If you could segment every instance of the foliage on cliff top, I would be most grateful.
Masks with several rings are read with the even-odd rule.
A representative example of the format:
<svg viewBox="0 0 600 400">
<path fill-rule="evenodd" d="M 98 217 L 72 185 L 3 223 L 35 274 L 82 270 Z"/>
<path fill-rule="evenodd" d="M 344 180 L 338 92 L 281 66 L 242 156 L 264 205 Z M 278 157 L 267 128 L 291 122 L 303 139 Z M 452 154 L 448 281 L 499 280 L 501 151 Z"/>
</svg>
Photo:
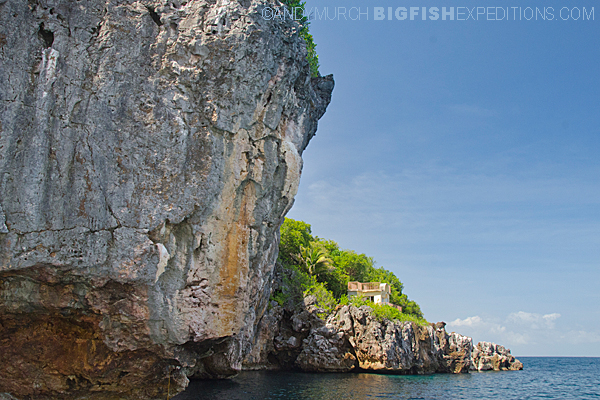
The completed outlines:
<svg viewBox="0 0 600 400">
<path fill-rule="evenodd" d="M 415 322 L 422 319 L 423 315 L 419 306 L 416 302 L 408 299 L 407 295 L 402 293 L 403 285 L 393 272 L 389 271 L 382 267 L 375 267 L 373 258 L 348 250 L 340 249 L 336 242 L 320 238 L 312 235 L 311 226 L 304 222 L 286 218 L 280 230 L 281 237 L 280 241 L 278 262 L 287 270 L 286 274 L 289 287 L 284 289 L 286 293 L 274 293 L 274 299 L 279 299 L 280 303 L 300 292 L 311 294 L 315 285 L 321 284 L 323 290 L 328 291 L 338 304 L 347 294 L 347 286 L 349 281 L 372 282 L 384 282 L 390 284 L 391 289 L 390 302 L 402 307 L 403 313 L 392 307 L 374 308 L 374 312 L 379 315 L 394 315 L 389 319 L 408 320 L 409 316 L 416 318 Z M 329 269 L 320 268 L 318 275 L 303 259 L 301 255 L 304 249 L 309 248 L 318 250 L 319 254 L 328 259 Z M 319 292 L 323 298 L 327 297 L 319 287 Z M 392 313 L 388 308 L 397 312 L 400 316 Z M 292 289 L 299 285 L 301 289 Z M 324 306 L 320 308 L 330 308 Z"/>
<path fill-rule="evenodd" d="M 314 42 L 313 37 L 309 32 L 309 27 L 310 23 L 305 15 L 305 8 L 306 2 L 302 2 L 298 0 L 282 0 L 282 2 L 288 9 L 292 15 L 296 16 L 301 29 L 300 28 L 299 35 L 305 40 L 307 47 L 307 59 L 309 63 L 312 77 L 319 77 L 319 66 L 318 55 L 316 52 L 316 45 Z"/>
<path fill-rule="evenodd" d="M 408 321 L 424 326 L 429 325 L 429 322 L 423 318 L 412 314 L 402 312 L 395 308 L 389 305 L 376 304 L 361 296 L 355 296 L 350 299 L 344 298 L 341 299 L 340 304 L 347 304 L 359 307 L 365 305 L 371 308 L 373 312 L 373 316 L 379 321 L 381 322 L 385 319 L 402 322 Z"/>
</svg>

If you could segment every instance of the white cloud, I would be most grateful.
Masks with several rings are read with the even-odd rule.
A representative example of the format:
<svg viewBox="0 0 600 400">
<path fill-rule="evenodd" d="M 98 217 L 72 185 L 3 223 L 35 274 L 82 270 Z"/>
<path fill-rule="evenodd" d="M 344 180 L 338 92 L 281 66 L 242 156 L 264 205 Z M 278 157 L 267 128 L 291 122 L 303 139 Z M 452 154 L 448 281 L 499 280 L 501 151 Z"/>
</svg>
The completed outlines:
<svg viewBox="0 0 600 400">
<path fill-rule="evenodd" d="M 447 324 L 450 329 L 459 328 L 460 332 L 473 337 L 476 341 L 480 340 L 493 341 L 510 347 L 514 345 L 534 345 L 542 342 L 547 343 L 558 340 L 563 336 L 555 329 L 555 321 L 562 316 L 558 313 L 541 314 L 522 311 L 510 313 L 505 319 L 491 318 L 483 318 L 477 315 L 463 319 L 459 318 Z M 571 341 L 577 340 L 580 342 L 593 340 L 595 336 L 582 333 L 576 333 L 571 335 Z"/>
<path fill-rule="evenodd" d="M 583 344 L 596 343 L 600 343 L 600 332 L 590 332 L 582 330 L 577 331 L 573 330 L 568 332 L 565 336 L 566 340 L 573 344 Z"/>
<path fill-rule="evenodd" d="M 543 318 L 549 321 L 554 320 L 560 317 L 561 315 L 558 313 L 553 313 L 551 314 L 547 314 L 543 316 Z"/>
<path fill-rule="evenodd" d="M 511 313 L 508 317 L 509 320 L 520 322 L 518 321 L 531 322 L 532 322 L 536 320 L 536 315 L 540 315 L 538 314 L 534 314 L 521 311 L 515 313 Z"/>
<path fill-rule="evenodd" d="M 528 327 L 535 330 L 542 329 L 553 329 L 555 325 L 553 322 L 561 316 L 559 313 L 554 313 L 543 315 L 535 313 L 531 313 L 520 311 L 515 313 L 511 313 L 508 317 L 508 321 L 515 322 L 513 323 Z"/>
<path fill-rule="evenodd" d="M 549 348 L 567 343 L 571 345 L 587 345 L 600 343 L 600 331 L 592 331 L 572 329 L 568 330 L 556 326 L 556 322 L 561 318 L 561 314 L 557 313 L 544 314 L 519 311 L 508 314 L 504 319 L 498 318 L 482 317 L 478 315 L 452 321 L 447 324 L 448 330 L 456 330 L 465 335 L 473 337 L 475 343 L 482 340 L 495 342 L 509 347 L 530 346 L 540 345 L 544 347 Z"/>
<path fill-rule="evenodd" d="M 543 315 L 543 319 L 547 321 L 547 323 L 551 323 L 553 321 L 557 319 L 562 315 L 558 313 L 551 313 L 553 314 L 549 314 Z"/>
<path fill-rule="evenodd" d="M 464 326 L 474 327 L 475 326 L 481 326 L 482 322 L 483 322 L 480 316 L 474 316 L 461 320 L 462 319 L 457 319 L 449 323 L 448 325 L 457 326 L 459 327 Z"/>
<path fill-rule="evenodd" d="M 513 332 L 507 332 L 506 335 L 506 343 L 510 343 L 510 346 L 517 345 L 525 345 L 529 344 L 531 340 L 529 336 L 529 335 L 521 333 Z"/>
<path fill-rule="evenodd" d="M 480 336 L 484 336 L 489 333 L 497 335 L 506 333 L 508 328 L 498 321 L 488 319 L 484 319 L 477 315 L 472 317 L 468 317 L 464 319 L 457 319 L 447 324 L 451 329 L 458 328 L 461 332 L 461 333 L 476 337 Z"/>
</svg>

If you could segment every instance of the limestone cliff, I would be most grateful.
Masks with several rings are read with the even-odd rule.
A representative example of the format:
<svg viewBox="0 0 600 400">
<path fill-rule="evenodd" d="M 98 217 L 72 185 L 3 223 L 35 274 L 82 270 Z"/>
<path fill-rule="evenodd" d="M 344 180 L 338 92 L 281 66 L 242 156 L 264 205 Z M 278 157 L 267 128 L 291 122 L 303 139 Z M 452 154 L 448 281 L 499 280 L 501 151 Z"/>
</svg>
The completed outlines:
<svg viewBox="0 0 600 400">
<path fill-rule="evenodd" d="M 187 376 L 222 377 L 239 371 L 242 358 L 249 353 L 255 326 L 267 306 L 279 226 L 296 193 L 302 166 L 301 156 L 329 102 L 333 86 L 332 77 L 311 78 L 304 45 L 294 21 L 264 20 L 260 13 L 269 1 L 177 0 L 0 0 L 0 389 L 21 398 L 52 399 L 164 398 L 169 385 L 172 394 L 187 386 Z"/>
</svg>

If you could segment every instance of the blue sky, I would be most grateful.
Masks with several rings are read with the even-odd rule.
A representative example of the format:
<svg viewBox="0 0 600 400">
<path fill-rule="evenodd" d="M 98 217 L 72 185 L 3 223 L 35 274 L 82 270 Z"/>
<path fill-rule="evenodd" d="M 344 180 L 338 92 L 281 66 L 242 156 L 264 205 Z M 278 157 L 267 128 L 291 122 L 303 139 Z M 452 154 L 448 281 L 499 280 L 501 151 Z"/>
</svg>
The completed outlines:
<svg viewBox="0 0 600 400">
<path fill-rule="evenodd" d="M 311 223 L 315 235 L 335 240 L 343 247 L 367 254 L 399 276 L 409 297 L 417 301 L 430 321 L 447 321 L 449 329 L 471 336 L 476 340 L 496 341 L 510 347 L 515 355 L 600 356 L 600 7 L 595 7 L 594 20 L 561 20 L 559 10 L 568 7 L 563 16 L 594 7 L 594 1 L 466 1 L 359 1 L 307 0 L 307 9 L 328 7 L 331 18 L 336 7 L 360 7 L 369 14 L 358 20 L 312 20 L 311 28 L 320 58 L 322 74 L 334 73 L 336 84 L 332 102 L 304 156 L 304 169 L 296 203 L 288 216 Z M 477 20 L 373 20 L 374 7 L 402 7 L 456 7 L 553 7 L 554 20 L 491 21 L 482 16 Z"/>
</svg>

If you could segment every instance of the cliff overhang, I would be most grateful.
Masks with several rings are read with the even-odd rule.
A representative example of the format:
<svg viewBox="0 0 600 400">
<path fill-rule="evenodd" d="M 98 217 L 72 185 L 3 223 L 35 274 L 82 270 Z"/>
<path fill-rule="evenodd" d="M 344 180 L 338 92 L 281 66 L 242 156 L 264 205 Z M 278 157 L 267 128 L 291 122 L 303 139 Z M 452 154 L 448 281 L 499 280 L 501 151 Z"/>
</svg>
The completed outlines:
<svg viewBox="0 0 600 400">
<path fill-rule="evenodd" d="M 143 1 L 7 0 L 0 2 L 0 390 L 22 397 L 49 398 L 163 398 L 169 386 L 172 394 L 185 388 L 189 377 L 225 377 L 240 371 L 242 359 L 250 350 L 256 324 L 267 308 L 280 224 L 293 203 L 302 169 L 301 156 L 330 100 L 334 82 L 331 76 L 312 78 L 306 57 L 306 46 L 294 21 L 266 21 L 260 13 L 269 1 Z"/>
</svg>

